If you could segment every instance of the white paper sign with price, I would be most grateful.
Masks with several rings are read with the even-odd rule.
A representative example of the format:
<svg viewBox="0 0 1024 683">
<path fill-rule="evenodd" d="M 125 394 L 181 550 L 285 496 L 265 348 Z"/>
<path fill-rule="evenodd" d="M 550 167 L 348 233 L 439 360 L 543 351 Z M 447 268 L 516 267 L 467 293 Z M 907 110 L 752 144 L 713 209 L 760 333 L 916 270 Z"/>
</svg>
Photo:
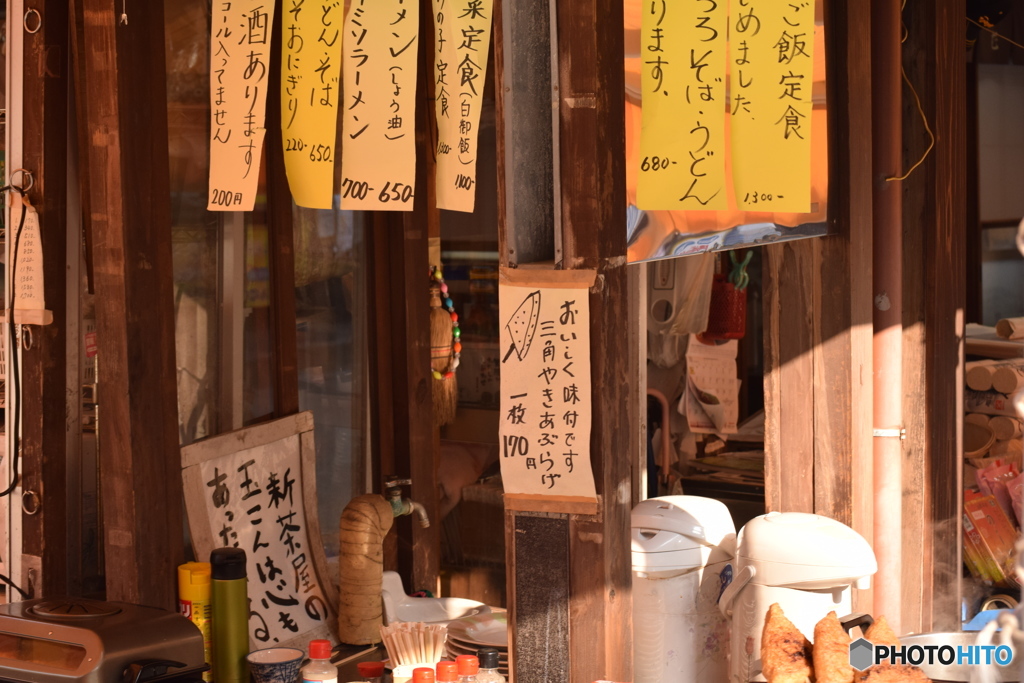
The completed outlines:
<svg viewBox="0 0 1024 683">
<path fill-rule="evenodd" d="M 275 2 L 271 0 L 234 0 L 230 2 L 215 0 L 212 6 L 211 31 L 211 65 L 210 94 L 211 114 L 209 192 L 207 211 L 252 211 L 255 205 L 265 133 L 266 103 L 270 67 L 270 38 L 272 33 Z"/>
<path fill-rule="evenodd" d="M 413 209 L 416 161 L 415 132 L 416 85 L 419 26 L 419 3 L 402 0 L 352 0 L 345 24 L 343 73 L 344 93 L 342 111 L 342 178 L 339 190 L 342 210 L 376 210 L 409 211 Z"/>
<path fill-rule="evenodd" d="M 502 271 L 499 282 L 501 378 L 500 464 L 507 505 L 510 496 L 553 497 L 569 503 L 597 500 L 590 458 L 591 421 L 592 411 L 588 291 L 594 280 L 594 271 Z"/>
</svg>

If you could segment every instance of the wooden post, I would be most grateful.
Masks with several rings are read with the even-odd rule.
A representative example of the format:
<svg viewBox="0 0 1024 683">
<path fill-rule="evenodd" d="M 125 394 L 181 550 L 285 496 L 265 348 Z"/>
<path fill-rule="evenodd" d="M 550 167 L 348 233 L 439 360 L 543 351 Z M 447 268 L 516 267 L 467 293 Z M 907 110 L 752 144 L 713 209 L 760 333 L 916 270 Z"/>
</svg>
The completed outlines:
<svg viewBox="0 0 1024 683">
<path fill-rule="evenodd" d="M 21 485 L 25 509 L 36 513 L 23 515 L 22 547 L 25 575 L 12 578 L 32 596 L 66 594 L 69 589 L 67 495 L 67 430 L 79 431 L 79 424 L 66 424 L 67 401 L 80 401 L 79 387 L 67 386 L 66 365 L 67 322 L 66 318 L 67 190 L 69 55 L 67 2 L 46 0 L 37 8 L 41 17 L 39 32 L 24 34 L 24 115 L 23 122 L 24 166 L 33 174 L 34 184 L 29 196 L 39 215 L 42 245 L 46 305 L 55 317 L 49 326 L 31 326 L 32 347 L 19 346 L 18 354 L 21 360 Z M 16 208 L 8 234 L 13 242 L 19 212 Z M 22 504 L 12 499 L 12 506 Z"/>
<path fill-rule="evenodd" d="M 903 14 L 908 36 L 903 46 L 905 74 L 921 100 L 921 112 L 910 95 L 903 110 L 908 167 L 921 156 L 930 142 L 922 120 L 922 113 L 935 137 L 935 146 L 925 161 L 904 180 L 904 360 L 908 394 L 920 397 L 904 407 L 908 446 L 904 463 L 904 629 L 918 631 L 956 630 L 959 626 L 962 561 L 960 515 L 962 502 L 963 332 L 966 297 L 965 277 L 967 169 L 966 150 L 966 47 L 963 21 L 965 0 L 941 0 L 934 3 L 908 5 Z M 917 557 L 921 560 L 908 566 L 907 557 Z"/>
<path fill-rule="evenodd" d="M 176 603 L 176 567 L 183 559 L 182 487 L 178 446 L 168 166 L 163 3 L 135 3 L 130 6 L 130 24 L 118 25 L 118 13 L 104 0 L 83 0 L 83 96 L 86 100 L 82 128 L 89 141 L 88 166 L 80 172 L 88 175 L 94 246 L 99 382 L 101 495 L 108 599 L 173 609 Z"/>
<path fill-rule="evenodd" d="M 271 68 L 268 82 L 269 93 L 275 94 L 268 101 L 266 148 L 267 180 L 267 215 L 270 268 L 271 303 L 270 307 L 272 344 L 274 363 L 273 383 L 274 389 L 274 415 L 281 417 L 297 413 L 299 409 L 296 321 L 295 260 L 293 230 L 293 203 L 285 170 L 282 137 L 280 98 L 281 69 Z M 272 34 L 270 64 L 281 64 L 281 29 L 275 28 Z M 282 26 L 283 2 L 276 5 L 275 27 Z"/>
<path fill-rule="evenodd" d="M 871 203 L 872 191 L 870 146 L 862 143 L 871 137 L 870 62 L 870 14 L 861 2 L 837 0 L 826 5 L 830 166 L 830 214 L 834 235 L 767 247 L 764 283 L 766 442 L 766 495 L 768 510 L 816 512 L 850 525 L 871 540 L 871 395 Z"/>
<path fill-rule="evenodd" d="M 626 232 L 625 147 L 622 0 L 578 0 L 557 3 L 559 115 L 558 139 L 562 264 L 566 268 L 596 268 L 597 282 L 590 295 L 593 414 L 591 453 L 597 491 L 601 498 L 597 517 L 572 516 L 569 525 L 570 595 L 570 681 L 632 680 L 632 611 L 629 545 L 631 498 L 631 464 L 638 446 L 639 416 L 647 388 L 640 386 L 639 331 L 629 325 L 630 280 L 626 262 Z"/>
</svg>

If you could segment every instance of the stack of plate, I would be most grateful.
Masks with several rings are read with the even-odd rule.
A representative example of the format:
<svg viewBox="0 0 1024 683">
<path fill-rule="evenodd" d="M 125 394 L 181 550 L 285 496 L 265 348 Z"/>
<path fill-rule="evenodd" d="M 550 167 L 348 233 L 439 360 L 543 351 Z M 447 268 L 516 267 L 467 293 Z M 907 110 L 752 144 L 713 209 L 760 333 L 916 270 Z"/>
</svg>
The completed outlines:
<svg viewBox="0 0 1024 683">
<path fill-rule="evenodd" d="M 464 654 L 476 655 L 480 649 L 488 647 L 497 649 L 499 653 L 499 672 L 508 678 L 508 637 L 507 612 L 493 607 L 492 612 L 465 617 L 451 621 L 448 625 L 446 649 L 451 659 Z"/>
</svg>

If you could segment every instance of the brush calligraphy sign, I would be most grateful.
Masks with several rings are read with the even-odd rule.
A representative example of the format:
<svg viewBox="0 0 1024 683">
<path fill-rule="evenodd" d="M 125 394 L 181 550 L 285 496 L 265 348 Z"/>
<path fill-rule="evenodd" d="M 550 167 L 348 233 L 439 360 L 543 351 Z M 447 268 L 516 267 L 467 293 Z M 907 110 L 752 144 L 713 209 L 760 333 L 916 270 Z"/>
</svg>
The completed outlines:
<svg viewBox="0 0 1024 683">
<path fill-rule="evenodd" d="M 435 86 L 435 105 L 438 133 L 436 152 L 436 186 L 438 208 L 468 212 L 473 212 L 475 201 L 476 171 L 478 133 L 491 32 L 492 0 L 433 0 L 435 36 L 434 74 Z"/>
<path fill-rule="evenodd" d="M 282 133 L 285 167 L 291 192 L 296 204 L 303 207 L 322 209 L 332 209 L 337 124 L 341 90 L 341 76 L 344 10 L 343 4 L 335 0 L 284 0 L 282 52 L 281 105 Z"/>
<path fill-rule="evenodd" d="M 197 560 L 208 561 L 210 552 L 217 547 L 239 547 L 246 552 L 250 611 L 249 626 L 250 644 L 254 649 L 275 646 L 305 647 L 311 638 L 337 639 L 331 636 L 336 600 L 334 587 L 324 579 L 326 563 L 319 528 L 314 481 L 315 469 L 312 414 L 307 412 L 201 441 L 182 449 L 183 478 L 189 527 Z"/>
<path fill-rule="evenodd" d="M 211 72 L 210 87 L 211 121 L 210 165 L 208 211 L 249 211 L 254 209 L 265 133 L 266 100 L 270 65 L 270 41 L 275 4 L 274 0 L 213 0 L 211 34 Z"/>
<path fill-rule="evenodd" d="M 502 271 L 499 282 L 500 340 L 501 358 L 500 465 L 507 503 L 511 496 L 550 497 L 569 504 L 596 501 L 595 486 L 590 460 L 591 410 L 589 291 L 596 274 L 592 271 Z"/>
<path fill-rule="evenodd" d="M 708 0 L 683 3 L 676 0 L 644 0 L 641 36 L 641 77 L 643 109 L 637 205 L 644 209 L 723 210 L 727 209 L 725 128 L 726 114 L 727 3 L 723 0 Z"/>
<path fill-rule="evenodd" d="M 385 210 L 412 211 L 415 188 L 415 100 L 419 19 L 419 3 L 415 0 L 352 0 L 346 21 L 343 75 L 344 84 L 342 148 L 341 208 L 347 210 Z"/>
<path fill-rule="evenodd" d="M 641 0 L 640 69 L 642 104 L 636 197 L 639 210 L 745 211 L 806 213 L 811 211 L 811 148 L 812 90 L 814 78 L 815 0 L 693 0 Z"/>
<path fill-rule="evenodd" d="M 811 202 L 811 127 L 815 4 L 813 0 L 742 0 L 734 8 L 729 24 L 733 32 L 729 52 L 730 66 L 732 163 L 736 205 L 743 210 L 809 212 Z"/>
</svg>

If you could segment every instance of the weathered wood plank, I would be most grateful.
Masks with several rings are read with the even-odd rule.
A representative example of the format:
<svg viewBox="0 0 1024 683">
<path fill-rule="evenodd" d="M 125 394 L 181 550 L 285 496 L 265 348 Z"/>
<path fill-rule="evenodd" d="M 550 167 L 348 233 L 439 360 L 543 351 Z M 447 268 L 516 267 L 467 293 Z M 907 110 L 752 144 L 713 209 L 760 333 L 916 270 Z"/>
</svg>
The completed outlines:
<svg viewBox="0 0 1024 683">
<path fill-rule="evenodd" d="M 815 454 L 814 449 L 816 388 L 814 384 L 814 357 L 812 319 L 814 302 L 813 292 L 814 246 L 808 240 L 769 246 L 765 250 L 764 302 L 766 361 L 765 398 L 766 408 L 766 494 L 769 510 L 810 512 L 814 511 Z"/>
<path fill-rule="evenodd" d="M 556 216 L 555 212 L 557 173 L 553 163 L 558 151 L 553 133 L 552 106 L 556 98 L 552 81 L 551 14 L 552 0 L 504 0 L 495 3 L 495 47 L 496 103 L 498 110 L 509 115 L 497 117 L 499 212 L 499 250 L 504 266 L 556 259 Z"/>
<path fill-rule="evenodd" d="M 36 8 L 45 19 L 37 33 L 24 33 L 23 89 L 23 165 L 33 173 L 34 185 L 29 197 L 38 212 L 43 253 L 43 270 L 46 306 L 53 314 L 53 322 L 44 326 L 31 325 L 32 348 L 20 347 L 21 371 L 21 484 L 27 505 L 39 508 L 37 513 L 22 517 L 22 553 L 40 558 L 42 577 L 13 577 L 22 587 L 36 596 L 68 592 L 67 429 L 78 431 L 80 425 L 67 423 L 66 333 L 67 153 L 69 62 L 67 3 L 47 0 Z"/>
<path fill-rule="evenodd" d="M 629 538 L 632 464 L 639 442 L 641 402 L 637 393 L 640 376 L 638 338 L 623 329 L 632 318 L 627 308 L 631 292 L 625 264 L 625 213 L 623 32 L 621 26 L 622 0 L 576 0 L 556 4 L 560 106 L 558 143 L 562 260 L 563 268 L 596 268 L 598 276 L 590 295 L 592 384 L 594 393 L 591 450 L 596 487 L 602 501 L 597 518 L 570 518 L 571 602 L 570 681 L 632 680 L 632 614 L 630 557 L 624 550 Z"/>
<path fill-rule="evenodd" d="M 514 572 L 516 621 L 515 635 L 517 646 L 515 660 L 516 676 L 518 681 L 558 681 L 581 680 L 570 678 L 570 644 L 581 625 L 574 610 L 570 612 L 570 595 L 574 573 L 570 568 L 570 522 L 566 516 L 552 515 L 517 514 L 515 518 Z"/>
<path fill-rule="evenodd" d="M 89 134 L 88 173 L 94 246 L 98 353 L 102 367 L 98 398 L 104 414 L 100 444 L 101 488 L 108 598 L 173 609 L 176 603 L 175 567 L 183 560 L 180 462 L 178 448 L 165 81 L 163 4 L 143 3 L 133 6 L 131 24 L 117 26 L 117 15 L 106 1 L 83 0 L 84 92 L 88 93 L 84 125 Z"/>
<path fill-rule="evenodd" d="M 923 223 L 934 227 L 926 248 L 926 282 L 935 287 L 927 302 L 926 350 L 929 361 L 927 398 L 929 425 L 930 522 L 935 540 L 932 550 L 931 583 L 927 585 L 932 599 L 930 615 L 930 630 L 952 630 L 958 627 L 960 615 L 960 592 L 938 587 L 960 587 L 962 572 L 962 534 L 960 528 L 962 497 L 962 449 L 964 368 L 963 349 L 965 295 L 966 149 L 965 72 L 962 19 L 966 10 L 964 0 L 943 0 L 935 4 L 934 54 L 935 76 L 924 88 L 934 92 L 934 122 L 937 141 L 934 160 L 935 176 L 933 195 L 935 203 L 935 221 Z"/>
</svg>

